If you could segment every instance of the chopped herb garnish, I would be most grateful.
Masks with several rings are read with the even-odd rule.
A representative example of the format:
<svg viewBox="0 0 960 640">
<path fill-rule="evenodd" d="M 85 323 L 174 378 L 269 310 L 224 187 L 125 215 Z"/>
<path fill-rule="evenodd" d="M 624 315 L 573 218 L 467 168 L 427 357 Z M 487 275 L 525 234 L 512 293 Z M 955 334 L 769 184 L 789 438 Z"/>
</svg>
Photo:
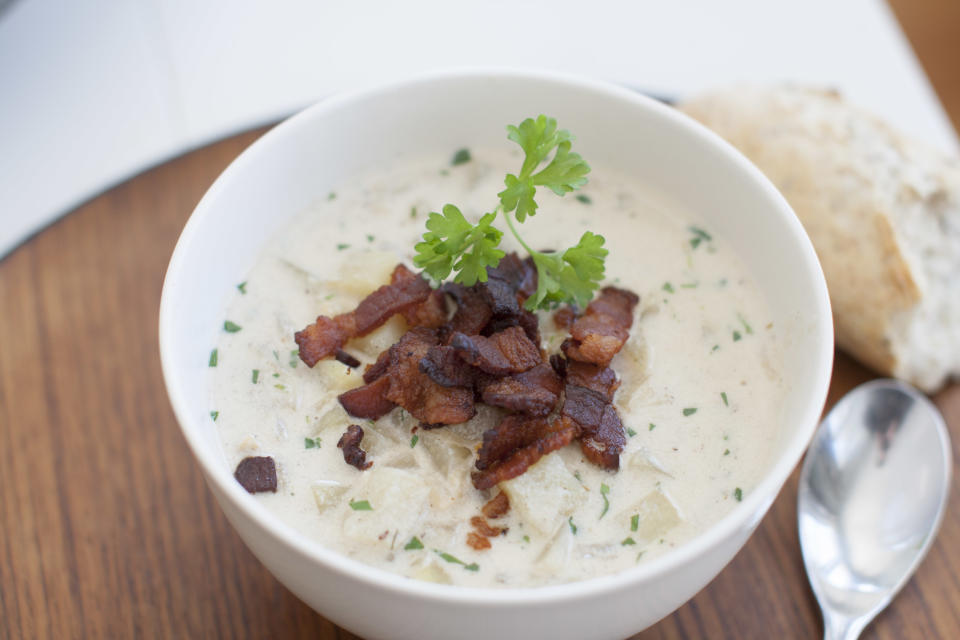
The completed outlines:
<svg viewBox="0 0 960 640">
<path fill-rule="evenodd" d="M 211 367 L 216 367 L 218 363 L 218 351 L 215 347 L 211 352 L 209 357 L 208 366 Z"/>
<path fill-rule="evenodd" d="M 417 209 L 414 205 L 410 210 L 410 218 L 416 218 L 417 214 Z"/>
<path fill-rule="evenodd" d="M 259 379 L 259 373 L 260 373 L 259 369 L 254 369 L 252 370 L 251 379 L 253 384 L 257 384 Z"/>
<path fill-rule="evenodd" d="M 573 474 L 576 479 L 580 482 L 582 483 L 582 478 L 580 473 L 579 470 L 575 470 Z"/>
<path fill-rule="evenodd" d="M 683 283 L 680 285 L 683 289 L 684 288 L 690 289 L 697 288 L 699 283 L 695 282 L 691 283 Z"/>
<path fill-rule="evenodd" d="M 735 342 L 741 340 L 742 337 L 739 331 L 734 330 L 732 334 L 732 340 Z"/>
<path fill-rule="evenodd" d="M 644 551 L 641 551 L 637 554 L 635 562 L 639 562 L 644 553 Z"/>
<path fill-rule="evenodd" d="M 637 543 L 631 538 L 633 537 L 626 537 L 621 543 L 622 547 L 623 546 L 635 545 Z"/>
<path fill-rule="evenodd" d="M 577 527 L 574 523 L 572 519 L 572 515 L 568 518 L 568 522 L 570 530 L 573 535 L 576 535 L 577 533 L 578 528 Z"/>
<path fill-rule="evenodd" d="M 279 363 L 279 355 L 277 350 L 273 350 L 272 353 L 276 361 L 277 360 Z"/>
<path fill-rule="evenodd" d="M 498 194 L 499 202 L 492 212 L 484 214 L 476 224 L 469 223 L 456 206 L 449 204 L 429 215 L 422 241 L 415 246 L 414 264 L 439 283 L 455 271 L 454 280 L 467 286 L 486 281 L 488 267 L 496 266 L 505 254 L 499 247 L 504 232 L 492 225 L 501 212 L 511 233 L 532 258 L 538 273 L 538 289 L 525 303 L 526 309 L 548 308 L 564 302 L 574 302 L 585 308 L 604 276 L 604 261 L 609 251 L 604 247 L 604 237 L 586 231 L 575 246 L 556 252 L 543 252 L 532 250 L 517 231 L 515 223 L 523 223 L 527 217 L 535 215 L 538 207 L 535 198 L 537 187 L 545 187 L 561 196 L 582 186 L 590 169 L 579 155 L 570 151 L 572 138 L 568 131 L 558 129 L 556 120 L 542 115 L 535 119 L 526 119 L 518 126 L 508 126 L 508 138 L 520 145 L 526 155 L 518 175 L 508 174 L 504 182 L 506 188 Z"/>
<path fill-rule="evenodd" d="M 639 514 L 634 514 L 631 518 L 630 531 L 634 532 L 638 531 L 639 521 Z"/>
<path fill-rule="evenodd" d="M 275 378 L 279 378 L 280 374 L 278 373 L 274 373 L 271 375 Z"/>
<path fill-rule="evenodd" d="M 298 366 L 299 358 L 299 349 L 295 349 L 290 351 L 289 358 L 289 363 L 290 368 L 295 368 Z"/>
<path fill-rule="evenodd" d="M 689 231 L 694 234 L 694 237 L 690 239 L 690 244 L 692 248 L 696 249 L 702 241 L 712 241 L 712 236 L 704 230 L 694 226 L 689 227 Z"/>
<path fill-rule="evenodd" d="M 471 155 L 469 149 L 465 148 L 461 148 L 455 152 L 451 160 L 451 166 L 456 166 L 467 163 L 471 160 Z"/>
<path fill-rule="evenodd" d="M 698 409 L 696 408 L 691 407 L 689 408 L 684 408 L 682 412 L 685 417 L 691 416 L 692 415 L 696 413 Z"/>
<path fill-rule="evenodd" d="M 328 195 L 327 199 L 330 200 L 334 200 L 337 196 L 335 192 L 331 191 Z"/>
<path fill-rule="evenodd" d="M 725 392 L 721 392 L 721 394 L 720 395 L 725 406 L 729 406 L 728 400 L 727 396 Z"/>
<path fill-rule="evenodd" d="M 284 390 L 286 389 L 285 385 L 281 384 L 275 384 L 274 387 L 280 390 Z"/>
<path fill-rule="evenodd" d="M 368 500 L 364 500 L 358 501 L 351 500 L 348 505 L 355 511 L 372 511 L 373 509 Z"/>
<path fill-rule="evenodd" d="M 418 434 L 414 434 L 411 439 L 410 444 L 410 448 L 414 448 L 418 442 L 419 438 Z"/>
<path fill-rule="evenodd" d="M 636 435 L 636 431 L 629 427 L 626 430 L 627 435 L 630 437 L 632 437 Z"/>
<path fill-rule="evenodd" d="M 332 292 L 324 296 L 324 301 L 329 300 L 334 298 L 336 294 Z"/>
<path fill-rule="evenodd" d="M 319 436 L 314 438 L 305 438 L 304 443 L 306 449 L 321 448 L 321 439 Z"/>
<path fill-rule="evenodd" d="M 243 282 L 242 282 L 237 285 L 237 289 L 242 293 L 240 294 L 246 294 L 246 288 L 247 282 L 245 281 Z"/>
<path fill-rule="evenodd" d="M 452 563 L 462 565 L 465 570 L 476 571 L 480 568 L 476 563 L 467 564 L 461 560 L 450 554 L 437 549 L 433 549 L 437 554 L 448 563 Z"/>
<path fill-rule="evenodd" d="M 527 543 L 531 542 L 530 541 L 530 539 L 528 535 L 524 535 L 522 538 L 523 541 Z"/>
<path fill-rule="evenodd" d="M 720 349 L 720 345 L 718 344 L 716 344 L 712 347 L 711 352 L 714 352 Z"/>
<path fill-rule="evenodd" d="M 734 491 L 734 496 L 737 501 L 742 501 L 743 493 L 741 488 L 737 487 Z"/>
<path fill-rule="evenodd" d="M 730 450 L 726 448 L 723 454 L 725 456 L 731 455 L 730 454 Z"/>
<path fill-rule="evenodd" d="M 578 194 L 575 199 L 584 204 L 592 204 L 592 201 L 590 197 L 584 194 Z"/>
<path fill-rule="evenodd" d="M 742 324 L 746 333 L 749 334 L 753 334 L 753 329 L 743 316 L 743 315 L 738 312 L 737 315 L 738 318 Z"/>
<path fill-rule="evenodd" d="M 349 248 L 351 245 L 348 243 L 337 243 L 336 247 L 338 251 L 342 251 Z"/>
<path fill-rule="evenodd" d="M 415 536 L 413 536 L 408 543 L 404 546 L 404 550 L 420 550 L 424 548 L 424 546 L 420 540 Z"/>
<path fill-rule="evenodd" d="M 223 328 L 226 332 L 230 333 L 234 333 L 238 332 L 243 328 L 230 320 L 224 322 Z"/>
<path fill-rule="evenodd" d="M 675 292 L 675 290 L 670 282 L 666 282 L 662 285 L 662 289 L 667 292 L 671 294 Z"/>
<path fill-rule="evenodd" d="M 213 421 L 216 421 L 219 415 L 219 411 L 212 411 L 211 410 L 210 415 Z"/>
<path fill-rule="evenodd" d="M 649 431 L 655 430 L 656 426 L 654 423 L 650 423 L 649 426 Z"/>
<path fill-rule="evenodd" d="M 598 519 L 602 519 L 602 517 L 606 514 L 608 510 L 610 505 L 608 497 L 610 490 L 609 486 L 603 483 L 602 482 L 600 489 L 601 496 L 604 502 L 604 506 Z"/>
<path fill-rule="evenodd" d="M 371 243 L 374 242 L 375 238 L 375 236 L 371 234 L 367 234 L 366 237 L 367 241 Z"/>
</svg>

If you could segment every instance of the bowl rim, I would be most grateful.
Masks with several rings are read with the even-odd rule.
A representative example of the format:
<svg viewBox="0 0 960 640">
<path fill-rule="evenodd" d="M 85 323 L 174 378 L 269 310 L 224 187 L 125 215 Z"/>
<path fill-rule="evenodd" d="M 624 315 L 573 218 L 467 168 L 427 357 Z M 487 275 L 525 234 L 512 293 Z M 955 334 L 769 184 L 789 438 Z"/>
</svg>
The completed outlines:
<svg viewBox="0 0 960 640">
<path fill-rule="evenodd" d="M 193 210 L 180 235 L 165 273 L 159 315 L 159 343 L 163 378 L 177 422 L 206 479 L 230 505 L 287 547 L 332 571 L 372 587 L 441 604 L 466 604 L 513 609 L 541 603 L 559 603 L 599 596 L 658 578 L 710 550 L 743 527 L 756 528 L 811 441 L 828 394 L 834 351 L 832 314 L 825 279 L 812 245 L 798 218 L 778 190 L 746 157 L 712 131 L 677 110 L 630 89 L 601 80 L 556 71 L 489 67 L 465 67 L 421 73 L 386 83 L 379 83 L 328 97 L 280 122 L 239 154 L 216 179 Z M 170 301 L 182 278 L 186 247 L 197 232 L 198 220 L 214 207 L 220 193 L 229 188 L 238 167 L 257 162 L 261 152 L 296 132 L 306 122 L 401 89 L 465 79 L 477 81 L 503 78 L 558 85 L 628 103 L 684 129 L 701 144 L 721 154 L 763 190 L 786 223 L 804 259 L 800 267 L 813 282 L 817 306 L 811 314 L 819 350 L 814 356 L 816 375 L 811 401 L 796 421 L 801 426 L 786 443 L 757 486 L 728 513 L 688 541 L 650 561 L 614 573 L 562 584 L 516 588 L 451 586 L 416 580 L 355 560 L 322 545 L 282 521 L 239 485 L 203 441 L 195 414 L 189 411 L 173 365 L 174 309 Z"/>
</svg>

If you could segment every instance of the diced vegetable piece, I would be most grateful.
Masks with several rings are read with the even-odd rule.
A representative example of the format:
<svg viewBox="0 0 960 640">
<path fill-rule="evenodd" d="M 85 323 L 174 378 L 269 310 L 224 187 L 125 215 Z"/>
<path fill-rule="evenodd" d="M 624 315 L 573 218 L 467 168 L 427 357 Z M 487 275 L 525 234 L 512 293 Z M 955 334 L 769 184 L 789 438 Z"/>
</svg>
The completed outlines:
<svg viewBox="0 0 960 640">
<path fill-rule="evenodd" d="M 322 512 L 339 503 L 348 487 L 336 481 L 326 480 L 320 480 L 312 483 L 311 488 L 319 511 Z"/>
<path fill-rule="evenodd" d="M 346 537 L 359 544 L 382 545 L 381 535 L 385 531 L 398 531 L 400 539 L 407 537 L 413 533 L 416 524 L 426 510 L 429 493 L 429 489 L 416 473 L 394 468 L 375 465 L 363 473 L 353 492 L 356 500 L 367 500 L 373 509 L 366 511 L 349 511 L 344 521 L 343 531 Z"/>
<path fill-rule="evenodd" d="M 681 517 L 674 505 L 664 493 L 659 490 L 654 490 L 644 496 L 634 507 L 627 509 L 622 517 L 628 521 L 632 514 L 639 514 L 637 533 L 630 535 L 640 545 L 662 537 L 672 528 L 681 522 Z"/>
<path fill-rule="evenodd" d="M 512 509 L 516 510 L 521 522 L 548 537 L 553 535 L 561 525 L 566 526 L 567 517 L 572 514 L 576 507 L 586 500 L 586 490 L 569 471 L 560 456 L 553 454 L 542 458 L 522 475 L 500 484 L 501 489 L 508 495 Z"/>
</svg>

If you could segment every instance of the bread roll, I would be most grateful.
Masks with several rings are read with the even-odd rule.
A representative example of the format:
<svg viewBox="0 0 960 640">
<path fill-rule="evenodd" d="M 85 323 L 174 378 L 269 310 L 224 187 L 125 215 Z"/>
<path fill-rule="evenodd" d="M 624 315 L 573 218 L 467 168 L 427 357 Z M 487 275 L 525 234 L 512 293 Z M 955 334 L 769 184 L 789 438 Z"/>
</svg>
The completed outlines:
<svg viewBox="0 0 960 640">
<path fill-rule="evenodd" d="M 782 192 L 809 233 L 826 275 L 839 346 L 879 372 L 901 378 L 931 393 L 951 376 L 960 378 L 960 160 L 906 139 L 880 119 L 849 104 L 835 92 L 795 87 L 738 87 L 702 95 L 682 104 L 681 109 L 725 138 L 757 165 Z"/>
</svg>

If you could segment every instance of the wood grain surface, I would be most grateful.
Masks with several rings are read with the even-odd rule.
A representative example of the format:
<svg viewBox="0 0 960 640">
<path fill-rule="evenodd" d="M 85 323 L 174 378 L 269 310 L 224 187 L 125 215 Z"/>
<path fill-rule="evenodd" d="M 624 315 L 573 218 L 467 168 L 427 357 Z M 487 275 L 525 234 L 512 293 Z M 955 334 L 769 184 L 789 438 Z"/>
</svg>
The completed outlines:
<svg viewBox="0 0 960 640">
<path fill-rule="evenodd" d="M 218 173 L 262 131 L 254 131 L 205 148 L 147 172 L 89 202 L 0 261 L 0 638 L 355 638 L 310 610 L 279 584 L 243 545 L 213 501 L 175 423 L 161 380 L 157 342 L 157 316 L 162 277 L 175 241 L 192 208 Z M 811 638 L 821 635 L 821 620 L 803 571 L 796 530 L 796 473 L 756 532 L 732 563 L 688 604 L 637 638 Z M 892 606 L 868 628 L 865 638 L 960 638 L 960 475 L 955 473 L 950 508 L 929 557 Z M 893 3 L 956 125 L 960 123 L 960 14 L 955 3 L 925 1 L 926 14 L 908 0 Z M 838 353 L 829 403 L 874 374 Z M 960 454 L 960 385 L 953 385 L 933 398 L 948 418 L 956 460 Z"/>
</svg>

